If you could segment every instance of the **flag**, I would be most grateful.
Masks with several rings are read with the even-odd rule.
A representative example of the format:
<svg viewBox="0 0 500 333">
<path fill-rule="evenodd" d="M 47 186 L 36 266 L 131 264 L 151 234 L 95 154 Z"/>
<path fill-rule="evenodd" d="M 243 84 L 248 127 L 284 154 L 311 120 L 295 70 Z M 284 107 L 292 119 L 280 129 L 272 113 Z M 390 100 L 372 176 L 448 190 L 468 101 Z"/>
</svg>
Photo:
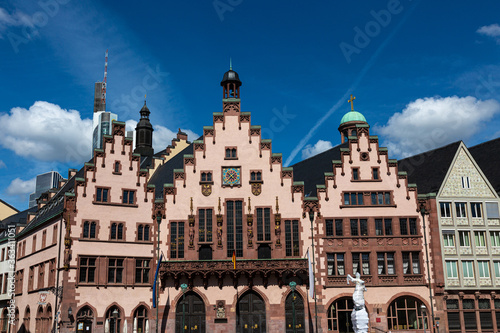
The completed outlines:
<svg viewBox="0 0 500 333">
<path fill-rule="evenodd" d="M 307 250 L 308 265 L 309 275 L 309 295 L 312 299 L 314 296 L 314 288 L 315 290 L 314 280 L 313 269 L 312 264 L 309 253 Z"/>
<path fill-rule="evenodd" d="M 160 256 L 159 261 L 158 261 L 156 270 L 155 275 L 153 289 L 153 308 L 156 308 L 156 296 L 157 282 L 158 274 L 160 266 L 162 260 L 163 252 Z"/>
<path fill-rule="evenodd" d="M 236 270 L 236 257 L 235 250 L 233 250 L 232 260 L 233 264 L 233 269 Z"/>
</svg>

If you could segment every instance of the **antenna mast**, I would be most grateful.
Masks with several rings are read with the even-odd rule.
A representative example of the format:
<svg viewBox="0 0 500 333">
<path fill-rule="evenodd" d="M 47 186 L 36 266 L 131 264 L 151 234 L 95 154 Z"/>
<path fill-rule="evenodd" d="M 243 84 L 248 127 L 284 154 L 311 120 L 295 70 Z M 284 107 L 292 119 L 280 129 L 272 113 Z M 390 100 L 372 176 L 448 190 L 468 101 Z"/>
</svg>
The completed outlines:
<svg viewBox="0 0 500 333">
<path fill-rule="evenodd" d="M 102 88 L 102 103 L 105 107 L 106 101 L 106 93 L 107 79 L 107 75 L 108 57 L 108 50 L 106 50 L 105 57 L 105 63 L 104 76 Z"/>
</svg>

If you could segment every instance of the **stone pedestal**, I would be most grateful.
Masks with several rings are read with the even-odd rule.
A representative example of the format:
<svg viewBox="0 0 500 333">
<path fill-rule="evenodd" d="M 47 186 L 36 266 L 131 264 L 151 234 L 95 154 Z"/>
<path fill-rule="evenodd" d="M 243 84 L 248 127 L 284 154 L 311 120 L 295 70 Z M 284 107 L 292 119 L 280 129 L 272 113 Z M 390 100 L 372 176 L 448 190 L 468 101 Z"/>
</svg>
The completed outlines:
<svg viewBox="0 0 500 333">
<path fill-rule="evenodd" d="M 368 314 L 365 307 L 363 306 L 362 308 L 358 309 L 359 310 L 354 309 L 351 314 L 351 319 L 353 327 L 354 332 L 359 333 L 368 333 L 368 323 L 369 321 Z"/>
</svg>

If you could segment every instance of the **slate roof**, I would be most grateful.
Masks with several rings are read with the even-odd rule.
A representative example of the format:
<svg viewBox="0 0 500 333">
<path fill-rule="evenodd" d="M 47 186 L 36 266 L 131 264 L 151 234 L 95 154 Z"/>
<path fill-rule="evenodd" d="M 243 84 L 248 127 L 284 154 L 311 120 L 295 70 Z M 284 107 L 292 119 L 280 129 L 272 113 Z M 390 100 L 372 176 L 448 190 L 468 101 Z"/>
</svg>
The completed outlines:
<svg viewBox="0 0 500 333">
<path fill-rule="evenodd" d="M 191 144 L 178 153 L 173 157 L 165 163 L 159 167 L 150 179 L 148 183 L 155 185 L 155 198 L 163 198 L 163 192 L 164 184 L 173 184 L 173 169 L 184 169 L 184 155 L 189 154 L 193 154 L 193 144 Z"/>
<path fill-rule="evenodd" d="M 461 141 L 457 141 L 448 145 L 413 156 L 403 159 L 398 161 L 398 171 L 406 171 L 408 175 L 408 182 L 417 184 L 417 189 L 419 194 L 436 193 L 438 192 L 456 153 Z"/>
<path fill-rule="evenodd" d="M 349 146 L 348 142 L 344 143 L 336 146 L 328 150 L 292 165 L 293 169 L 293 175 L 294 181 L 304 181 L 305 196 L 311 196 L 315 197 L 317 193 L 316 190 L 316 185 L 325 185 L 324 172 L 333 172 L 332 160 L 341 160 L 340 148 L 348 148 Z"/>
<path fill-rule="evenodd" d="M 497 193 L 500 193 L 500 138 L 492 140 L 479 144 L 468 149 L 471 154 L 477 163 L 488 180 L 494 188 Z"/>
<path fill-rule="evenodd" d="M 26 228 L 23 229 L 17 236 L 21 236 L 36 228 L 36 227 L 49 220 L 61 213 L 62 213 L 64 206 L 64 196 L 66 192 L 71 192 L 74 188 L 76 178 L 83 178 L 84 174 L 84 168 L 82 167 L 73 177 L 69 179 L 63 187 L 55 194 L 53 198 L 38 211 L 36 215 Z"/>
</svg>

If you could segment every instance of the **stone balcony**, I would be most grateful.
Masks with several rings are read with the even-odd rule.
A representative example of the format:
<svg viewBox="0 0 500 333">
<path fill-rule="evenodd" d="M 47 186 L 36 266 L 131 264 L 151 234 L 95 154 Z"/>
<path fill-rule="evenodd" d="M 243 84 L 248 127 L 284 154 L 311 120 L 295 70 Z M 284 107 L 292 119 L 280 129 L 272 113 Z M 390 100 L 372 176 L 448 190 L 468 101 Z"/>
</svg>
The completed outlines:
<svg viewBox="0 0 500 333">
<path fill-rule="evenodd" d="M 220 289 L 224 288 L 224 278 L 232 279 L 234 287 L 241 285 L 243 281 L 250 286 L 254 284 L 254 279 L 259 278 L 266 289 L 271 278 L 281 287 L 292 279 L 300 281 L 307 286 L 308 280 L 308 264 L 307 259 L 299 258 L 288 258 L 286 259 L 236 259 L 236 269 L 234 269 L 232 260 L 207 260 L 185 261 L 165 261 L 161 263 L 160 270 L 160 277 L 164 287 L 168 280 L 173 280 L 175 288 L 179 287 L 181 278 L 187 279 L 189 287 L 195 286 L 195 279 L 201 278 L 203 286 L 206 290 L 209 284 L 209 280 L 217 281 Z"/>
<path fill-rule="evenodd" d="M 414 274 L 410 275 L 405 275 L 401 276 L 397 275 L 380 275 L 376 276 L 368 275 L 362 275 L 361 279 L 365 281 L 365 286 L 387 286 L 410 285 L 425 285 L 426 283 L 423 274 Z M 334 287 L 347 286 L 346 276 L 328 276 L 326 280 L 326 287 Z"/>
</svg>

